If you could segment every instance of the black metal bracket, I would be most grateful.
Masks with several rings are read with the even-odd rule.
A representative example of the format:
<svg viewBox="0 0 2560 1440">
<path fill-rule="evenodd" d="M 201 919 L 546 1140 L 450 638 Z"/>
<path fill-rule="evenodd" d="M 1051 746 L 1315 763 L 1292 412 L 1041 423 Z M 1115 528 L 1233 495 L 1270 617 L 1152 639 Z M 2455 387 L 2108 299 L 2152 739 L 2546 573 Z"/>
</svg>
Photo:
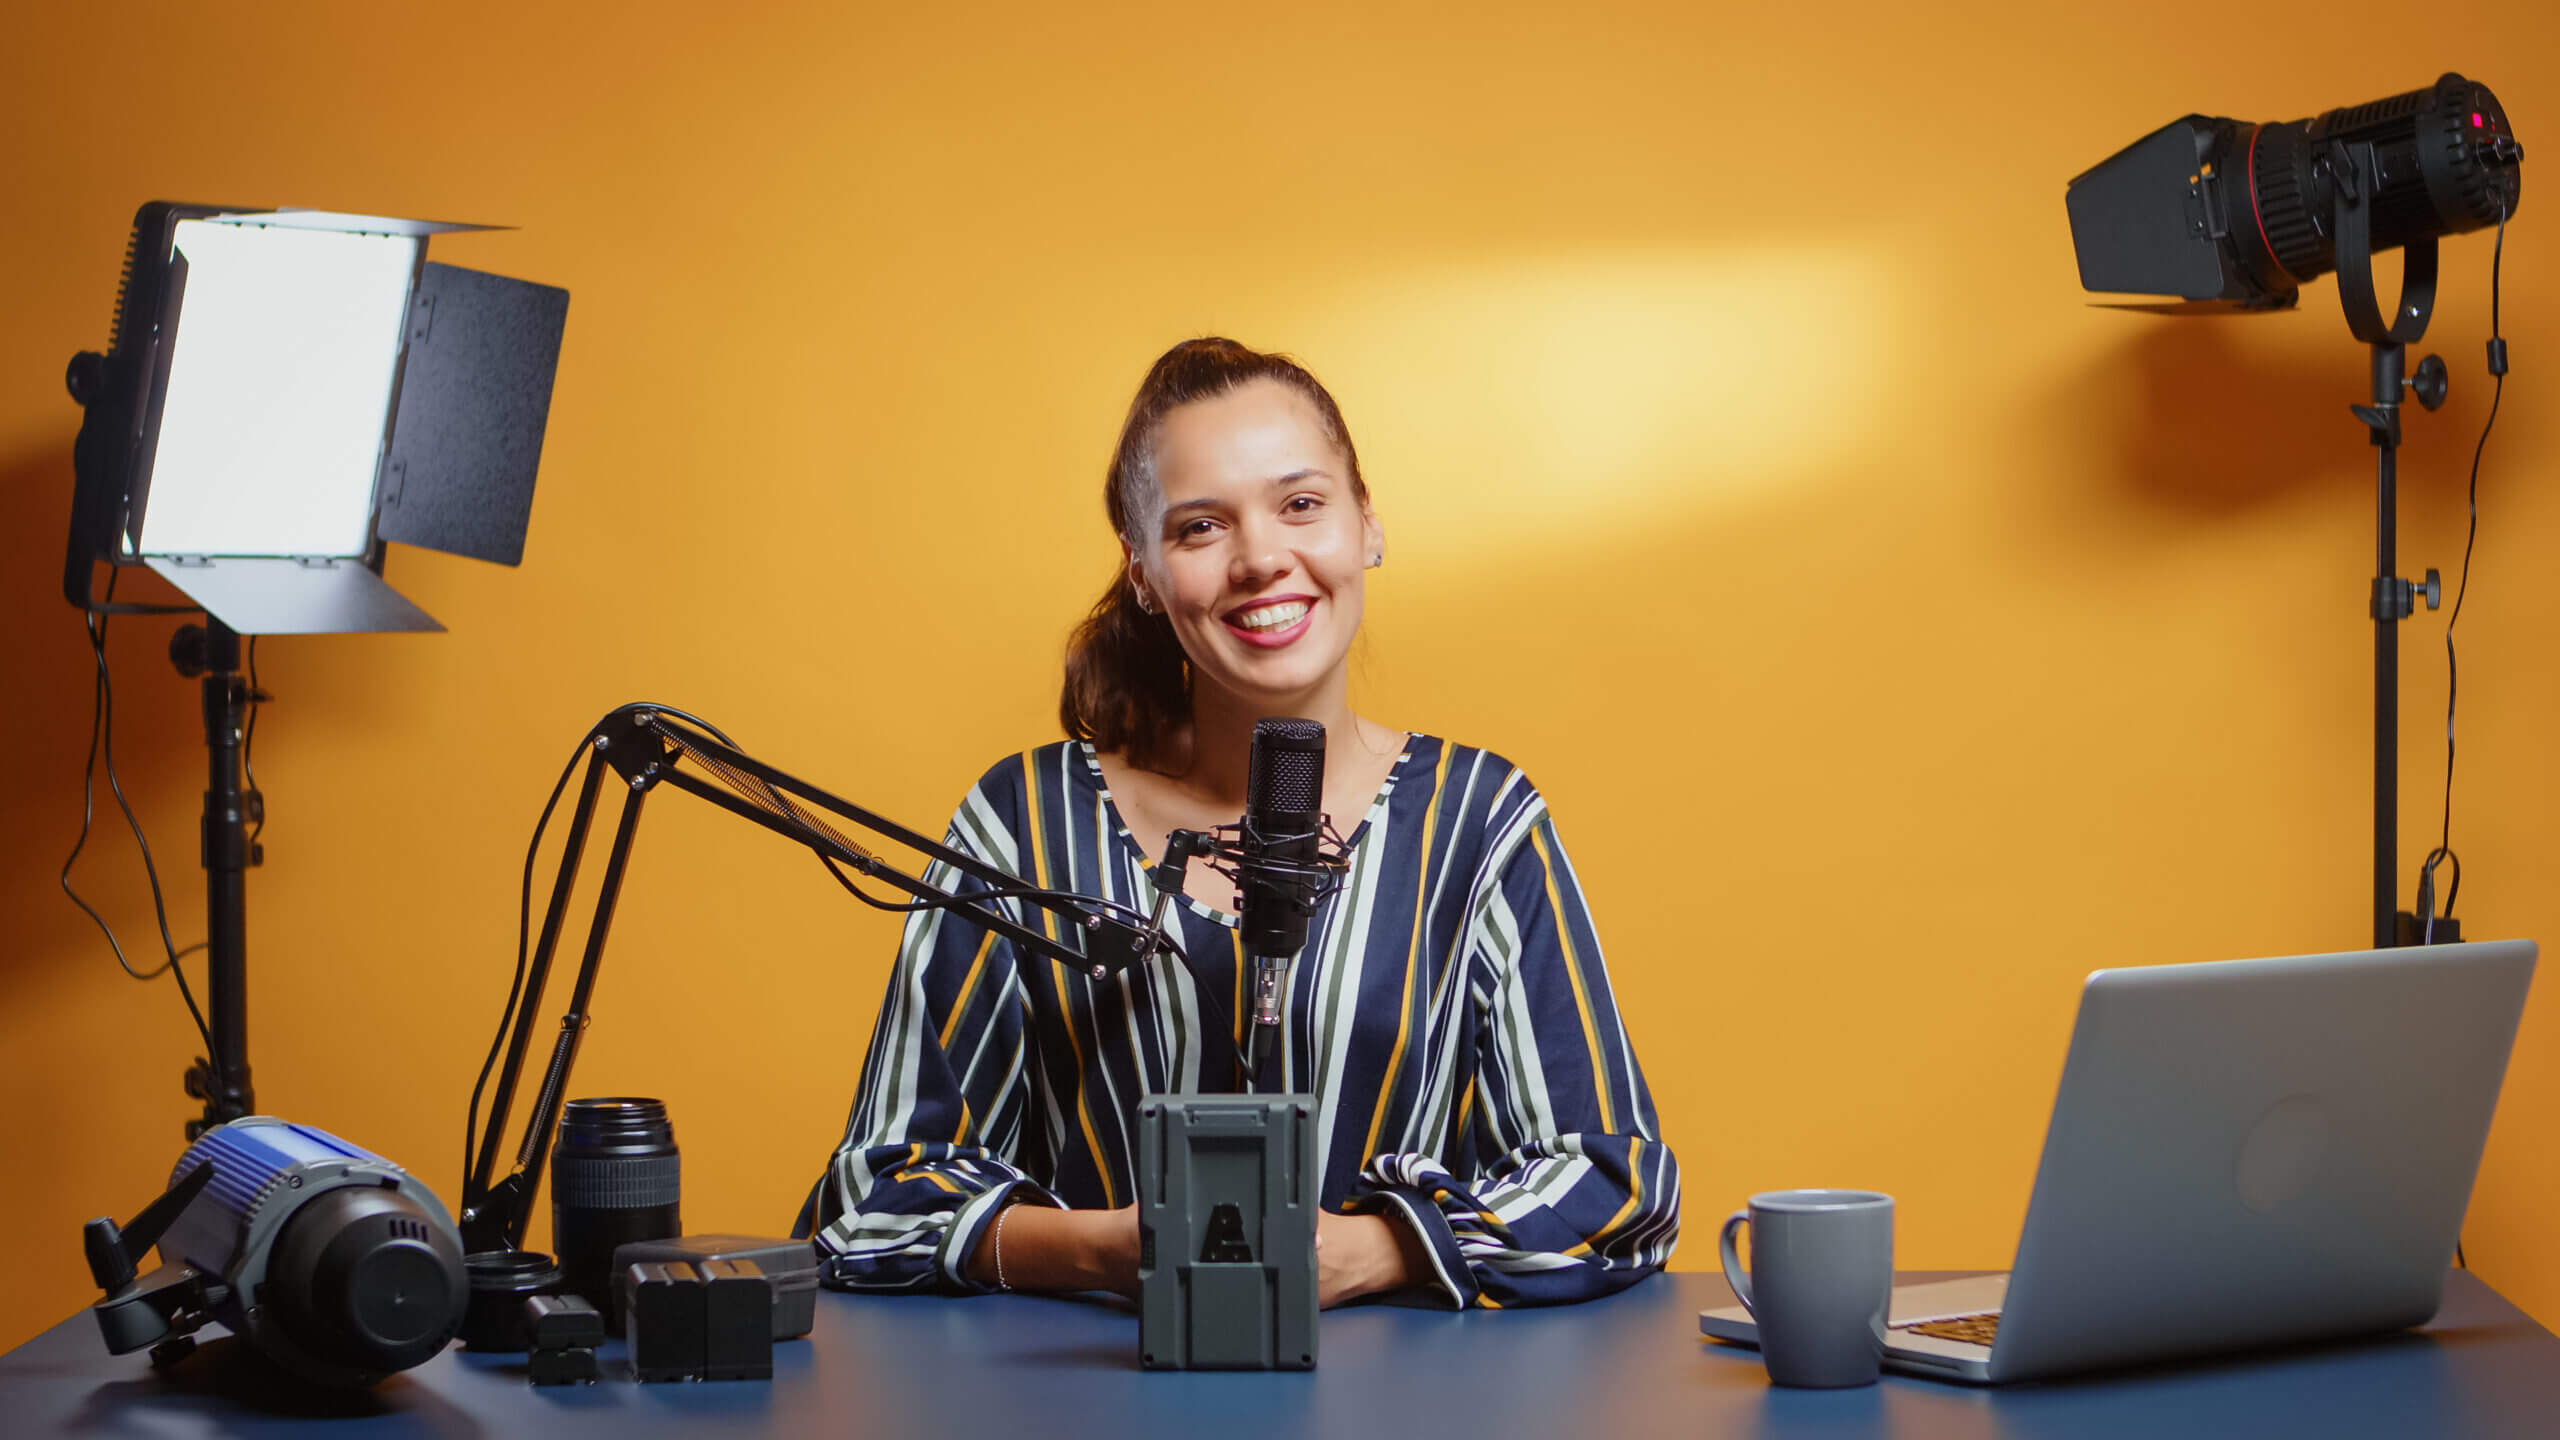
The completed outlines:
<svg viewBox="0 0 2560 1440">
<path fill-rule="evenodd" d="M 2372 195 L 2381 191 L 2380 161 L 2374 146 L 2333 141 L 2324 160 L 2331 179 L 2331 216 L 2336 236 L 2336 271 L 2340 300 L 2352 333 L 2367 344 L 2404 346 L 2416 343 L 2428 326 L 2435 298 L 2438 273 L 2438 238 L 2432 234 L 2405 241 L 2401 297 L 2387 320 L 2380 305 L 2372 269 Z"/>
<path fill-rule="evenodd" d="M 84 1226 L 84 1250 L 91 1274 L 103 1297 L 92 1308 L 110 1353 L 121 1354 L 147 1346 L 168 1343 L 173 1331 L 183 1336 L 209 1319 L 222 1294 L 189 1266 L 171 1264 L 137 1280 L 139 1262 L 216 1176 L 213 1162 L 202 1161 L 121 1228 L 109 1217 L 94 1218 Z"/>
</svg>

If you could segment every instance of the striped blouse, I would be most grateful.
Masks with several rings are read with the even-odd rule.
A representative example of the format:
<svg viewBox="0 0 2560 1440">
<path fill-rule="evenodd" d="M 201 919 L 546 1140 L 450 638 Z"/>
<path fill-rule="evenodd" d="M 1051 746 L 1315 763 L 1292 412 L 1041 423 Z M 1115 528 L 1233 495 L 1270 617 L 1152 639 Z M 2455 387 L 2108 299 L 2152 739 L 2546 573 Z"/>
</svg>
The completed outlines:
<svg viewBox="0 0 2560 1440">
<path fill-rule="evenodd" d="M 1414 734 L 1350 840 L 1350 873 L 1312 919 L 1280 1024 L 1286 1091 L 1315 1094 L 1325 1208 L 1398 1212 L 1428 1241 L 1435 1290 L 1455 1307 L 1566 1303 L 1613 1292 L 1662 1267 L 1677 1241 L 1680 1181 L 1614 999 L 1592 922 L 1542 796 L 1512 764 L 1486 751 Z M 1143 1094 L 1236 1091 L 1249 970 L 1235 918 L 1184 896 L 1174 912 L 1189 967 L 1168 958 L 1106 978 L 1030 957 L 960 915 L 922 910 L 908 920 L 842 1144 L 821 1189 L 818 1236 L 830 1282 L 843 1288 L 977 1290 L 963 1269 L 997 1208 L 1032 1196 L 1076 1208 L 1133 1204 L 1137 1105 Z M 1147 906 L 1149 862 L 1119 817 L 1090 746 L 1062 741 L 999 762 L 960 804 L 946 843 L 1041 885 Z M 926 877 L 947 890 L 965 881 L 939 866 Z M 1025 907 L 1024 925 L 1055 924 Z"/>
</svg>

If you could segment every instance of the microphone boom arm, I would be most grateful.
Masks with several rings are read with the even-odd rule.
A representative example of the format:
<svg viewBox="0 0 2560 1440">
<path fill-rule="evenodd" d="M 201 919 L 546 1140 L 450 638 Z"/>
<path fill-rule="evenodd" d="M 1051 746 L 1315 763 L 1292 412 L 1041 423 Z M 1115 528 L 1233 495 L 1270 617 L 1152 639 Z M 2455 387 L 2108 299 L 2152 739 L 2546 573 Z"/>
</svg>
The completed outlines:
<svg viewBox="0 0 2560 1440">
<path fill-rule="evenodd" d="M 650 791 L 663 784 L 692 794 L 923 903 L 953 910 L 1029 953 L 1102 976 L 1166 953 L 1183 958 L 1159 925 L 1135 924 L 1127 906 L 1065 892 L 1046 890 L 757 760 L 697 724 L 672 718 L 663 707 L 629 703 L 603 717 L 586 738 L 589 756 L 538 942 L 526 970 L 520 1006 L 509 1019 L 505 1058 L 491 1101 L 487 1127 L 465 1180 L 459 1222 L 466 1252 L 516 1249 L 525 1233 L 546 1158 L 544 1139 L 556 1125 L 580 1042 L 641 809 Z M 570 1001 L 511 1166 L 499 1175 L 499 1150 L 559 941 L 605 773 L 609 768 L 628 784 Z M 988 887 L 975 896 L 944 890 L 888 864 L 815 812 L 835 817 L 937 861 Z M 1018 922 L 1001 908 L 1004 900 L 1024 902 L 1060 919 L 1065 940 Z M 712 778 L 681 767 L 687 761 Z"/>
</svg>

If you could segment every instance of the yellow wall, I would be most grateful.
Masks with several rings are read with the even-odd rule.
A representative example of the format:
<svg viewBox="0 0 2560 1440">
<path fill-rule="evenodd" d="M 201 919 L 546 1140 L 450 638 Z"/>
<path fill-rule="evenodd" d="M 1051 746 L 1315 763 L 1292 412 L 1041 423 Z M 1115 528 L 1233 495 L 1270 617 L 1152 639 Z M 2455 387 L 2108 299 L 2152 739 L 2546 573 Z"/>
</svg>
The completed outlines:
<svg viewBox="0 0 2560 1440">
<path fill-rule="evenodd" d="M 2366 933 L 2371 452 L 2345 410 L 2365 375 L 2325 281 L 2290 318 L 2178 324 L 2083 307 L 2061 203 L 2070 175 L 2183 110 L 2287 119 L 2468 71 L 2500 89 L 2528 145 L 2560 144 L 2560 14 L 2542 0 L 2430 7 L 2360 2 L 2321 26 L 2244 44 L 2223 5 L 1832 6 L 1013 7 L 1011 13 L 655 6 L 33 7 L 0 47 L 0 606 L 0 750 L 13 761 L 0 827 L 0 1231 L 18 1242 L 0 1344 L 86 1303 L 77 1223 L 142 1204 L 174 1158 L 193 1036 L 174 993 L 125 981 L 53 880 L 77 820 L 89 662 L 55 585 L 77 415 L 58 379 L 72 350 L 103 345 L 127 216 L 145 198 L 307 205 L 521 225 L 435 244 L 440 259 L 567 286 L 575 295 L 528 554 L 520 572 L 402 550 L 388 572 L 450 635 L 272 641 L 257 767 L 273 815 L 251 892 L 258 1101 L 388 1153 L 453 1195 L 465 1098 L 510 970 L 524 836 L 567 747 L 609 705 L 645 696 L 691 707 L 811 778 L 930 827 L 995 755 L 1051 737 L 1059 642 L 1111 565 L 1096 483 L 1129 390 L 1171 339 L 1212 330 L 1301 353 L 1340 393 L 1393 539 L 1355 683 L 1372 714 L 1506 750 L 1554 797 L 1692 1199 L 1683 1268 L 1712 1266 L 1712 1224 L 1750 1189 L 1823 1182 L 1895 1191 L 1906 1265 L 1999 1266 L 2013 1245 L 2082 973 L 2099 966 L 2355 947 Z M 575 1089 L 671 1100 L 696 1228 L 781 1228 L 842 1124 L 893 938 L 798 855 L 678 795 L 652 806 Z M 2542 184 L 2510 237 L 2505 314 L 2519 361 L 2491 455 L 2464 658 L 2463 919 L 2476 934 L 2560 936 L 2555 436 L 2560 264 Z M 2560 1320 L 2560 1255 L 2541 1208 L 2560 1185 L 2560 1005 L 2547 982 L 2528 1015 L 2466 1234 L 2478 1270 L 2546 1320 Z M 195 698 L 160 660 L 167 620 L 116 627 L 123 772 L 177 891 L 181 944 L 200 933 Z M 2462 468 L 2483 413 L 2488 239 L 2456 241 L 2432 342 L 2455 366 L 2453 403 L 2409 425 L 2407 568 L 2459 561 Z M 2440 786 L 2441 612 L 2409 627 L 2404 790 L 2413 867 Z M 81 874 L 134 944 L 149 914 L 128 841 L 106 834 Z"/>
</svg>

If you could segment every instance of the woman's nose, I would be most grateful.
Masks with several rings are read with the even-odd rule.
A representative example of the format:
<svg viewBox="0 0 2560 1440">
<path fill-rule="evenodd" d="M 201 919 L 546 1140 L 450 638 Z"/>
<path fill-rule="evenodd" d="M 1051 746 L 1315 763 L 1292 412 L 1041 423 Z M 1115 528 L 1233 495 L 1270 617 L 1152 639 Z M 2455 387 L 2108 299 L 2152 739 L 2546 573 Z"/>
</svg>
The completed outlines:
<svg viewBox="0 0 2560 1440">
<path fill-rule="evenodd" d="M 1247 523 L 1236 531 L 1236 543 L 1230 565 L 1230 581 L 1240 588 L 1259 588 L 1292 570 L 1292 560 L 1277 527 Z"/>
</svg>

